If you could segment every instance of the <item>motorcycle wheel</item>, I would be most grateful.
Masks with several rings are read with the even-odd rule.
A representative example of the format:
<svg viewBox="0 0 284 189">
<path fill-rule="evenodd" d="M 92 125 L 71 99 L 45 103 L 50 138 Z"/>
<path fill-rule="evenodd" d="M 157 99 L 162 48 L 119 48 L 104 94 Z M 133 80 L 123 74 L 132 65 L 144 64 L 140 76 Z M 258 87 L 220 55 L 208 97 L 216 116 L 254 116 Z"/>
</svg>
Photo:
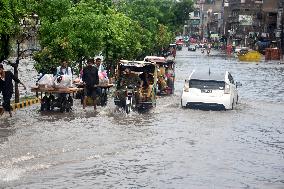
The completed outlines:
<svg viewBox="0 0 284 189">
<path fill-rule="evenodd" d="M 131 110 L 132 102 L 132 97 L 126 97 L 125 110 L 127 114 L 129 114 Z"/>
<path fill-rule="evenodd" d="M 127 104 L 125 110 L 128 115 L 131 111 L 130 103 L 128 106 Z"/>
</svg>

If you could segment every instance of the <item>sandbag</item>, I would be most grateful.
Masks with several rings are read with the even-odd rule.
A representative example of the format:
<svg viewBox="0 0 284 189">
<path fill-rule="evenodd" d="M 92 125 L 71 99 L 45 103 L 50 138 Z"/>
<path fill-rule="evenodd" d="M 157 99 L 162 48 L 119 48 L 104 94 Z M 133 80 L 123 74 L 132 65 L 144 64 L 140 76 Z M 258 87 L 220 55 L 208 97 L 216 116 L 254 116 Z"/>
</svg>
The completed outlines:
<svg viewBox="0 0 284 189">
<path fill-rule="evenodd" d="M 109 80 L 107 76 L 107 73 L 105 72 L 98 72 L 99 80 L 99 85 L 105 85 L 109 84 Z"/>
<path fill-rule="evenodd" d="M 72 87 L 72 77 L 68 75 L 62 75 L 60 76 L 56 76 L 54 79 L 54 87 L 57 88 L 67 88 Z"/>
<path fill-rule="evenodd" d="M 53 74 L 46 74 L 41 78 L 39 79 L 38 83 L 39 87 L 47 87 L 45 88 L 49 87 L 53 87 L 54 83 L 54 79 Z"/>
</svg>

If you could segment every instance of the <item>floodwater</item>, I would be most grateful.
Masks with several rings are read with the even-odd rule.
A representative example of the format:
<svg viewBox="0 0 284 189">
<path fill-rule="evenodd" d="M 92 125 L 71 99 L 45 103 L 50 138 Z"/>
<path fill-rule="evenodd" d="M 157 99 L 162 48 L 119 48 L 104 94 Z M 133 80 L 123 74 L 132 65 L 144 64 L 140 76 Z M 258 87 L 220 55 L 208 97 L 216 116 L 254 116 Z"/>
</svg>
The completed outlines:
<svg viewBox="0 0 284 189">
<path fill-rule="evenodd" d="M 113 103 L 111 97 L 107 107 L 99 107 L 95 113 L 90 107 L 84 111 L 77 100 L 72 113 L 61 113 L 57 112 L 41 113 L 38 105 L 17 111 L 13 118 L 1 118 L 0 129 L 0 188 L 150 188 L 206 189 L 210 188 L 223 189 L 268 189 L 284 189 L 284 65 L 277 62 L 242 63 L 234 58 L 228 59 L 224 56 L 217 56 L 218 52 L 213 51 L 211 56 L 204 55 L 199 52 L 189 52 L 185 49 L 177 52 L 176 77 L 176 95 L 158 98 L 157 107 L 150 111 L 142 114 L 132 112 L 128 115 L 116 108 Z M 236 81 L 242 82 L 242 86 L 239 90 L 240 102 L 234 111 L 207 111 L 184 109 L 180 108 L 180 98 L 184 81 L 192 69 L 201 69 L 208 72 L 210 66 L 211 73 L 217 70 L 229 70 Z"/>
</svg>

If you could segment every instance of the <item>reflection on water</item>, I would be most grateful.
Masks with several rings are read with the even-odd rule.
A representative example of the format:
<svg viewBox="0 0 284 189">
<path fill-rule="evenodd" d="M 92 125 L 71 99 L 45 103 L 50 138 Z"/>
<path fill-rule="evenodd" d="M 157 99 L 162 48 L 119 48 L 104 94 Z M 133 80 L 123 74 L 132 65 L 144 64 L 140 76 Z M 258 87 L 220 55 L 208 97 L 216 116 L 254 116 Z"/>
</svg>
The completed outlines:
<svg viewBox="0 0 284 189">
<path fill-rule="evenodd" d="M 128 114 L 114 106 L 111 98 L 107 107 L 98 107 L 97 112 L 90 107 L 83 111 L 80 102 L 75 102 L 74 109 L 69 113 L 50 112 L 44 113 L 38 111 L 38 105 L 18 111 L 12 119 L 1 120 L 0 139 L 0 187 L 25 188 L 67 188 L 71 187 L 80 188 L 140 188 L 205 188 L 268 188 L 275 189 L 284 187 L 283 133 L 284 97 L 283 73 L 284 65 L 262 62 L 258 64 L 241 63 L 232 58 L 227 60 L 214 54 L 210 57 L 185 50 L 178 53 L 176 71 L 175 95 L 157 98 L 157 107 L 146 113 L 132 112 Z M 229 70 L 237 81 L 241 82 L 243 86 L 239 88 L 240 104 L 232 111 L 203 111 L 180 108 L 180 98 L 184 81 L 192 69 L 202 69 L 207 71 L 210 66 L 210 71 L 223 70 Z"/>
</svg>

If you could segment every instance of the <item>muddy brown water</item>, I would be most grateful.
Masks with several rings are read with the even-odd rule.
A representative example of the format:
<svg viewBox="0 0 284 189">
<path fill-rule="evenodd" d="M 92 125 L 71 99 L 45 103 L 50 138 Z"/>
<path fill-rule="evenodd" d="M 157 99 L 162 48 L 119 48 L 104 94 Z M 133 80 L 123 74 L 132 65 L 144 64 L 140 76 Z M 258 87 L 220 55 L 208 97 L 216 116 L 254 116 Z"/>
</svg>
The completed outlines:
<svg viewBox="0 0 284 189">
<path fill-rule="evenodd" d="M 222 189 L 233 188 L 260 189 L 264 188 L 277 189 L 284 188 L 284 66 L 276 62 L 244 63 L 238 62 L 235 58 L 227 59 L 214 50 L 211 56 L 204 55 L 199 52 L 188 52 L 185 48 L 177 53 L 175 95 L 171 96 L 158 98 L 157 107 L 148 112 L 141 114 L 132 112 L 128 115 L 115 107 L 111 98 L 106 108 L 99 107 L 95 113 L 91 107 L 85 110 L 81 107 L 80 102 L 76 101 L 73 111 L 69 113 L 50 112 L 44 113 L 39 112 L 39 106 L 37 105 L 17 111 L 13 118 L 2 118 L 0 124 L 0 188 L 174 188 L 185 188 L 202 189 L 215 188 Z M 207 72 L 209 67 L 211 71 L 222 70 L 230 70 L 235 80 L 241 82 L 242 86 L 239 90 L 240 102 L 234 111 L 205 111 L 184 109 L 180 108 L 180 98 L 184 81 L 192 69 L 201 69 Z M 31 75 L 36 75 L 32 68 L 32 63 L 27 62 L 21 73 L 23 80 L 31 85 L 35 78 L 25 77 L 24 70 L 29 68 Z"/>
</svg>

